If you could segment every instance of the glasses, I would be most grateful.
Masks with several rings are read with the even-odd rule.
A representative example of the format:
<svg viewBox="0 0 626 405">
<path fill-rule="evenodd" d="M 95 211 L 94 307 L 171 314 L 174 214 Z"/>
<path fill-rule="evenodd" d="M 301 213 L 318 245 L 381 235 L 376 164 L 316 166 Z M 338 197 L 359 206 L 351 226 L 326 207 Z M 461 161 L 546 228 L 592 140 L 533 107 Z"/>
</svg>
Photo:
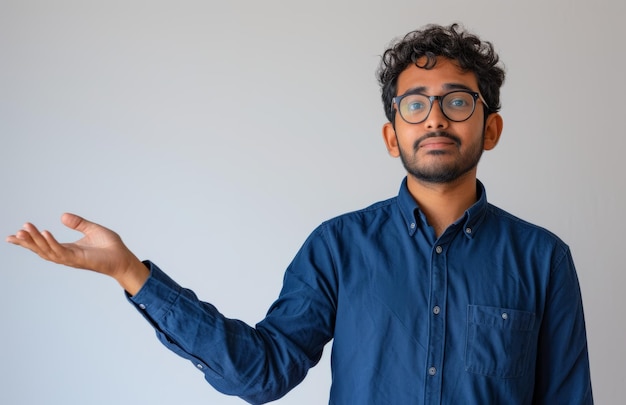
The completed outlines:
<svg viewBox="0 0 626 405">
<path fill-rule="evenodd" d="M 490 108 L 479 93 L 467 90 L 456 90 L 440 96 L 428 96 L 418 93 L 409 93 L 399 96 L 393 98 L 391 103 L 396 105 L 402 119 L 408 123 L 413 124 L 421 123 L 427 119 L 432 109 L 433 101 L 438 100 L 440 108 L 444 116 L 451 121 L 460 122 L 467 120 L 472 116 L 476 106 L 476 100 L 480 100 L 486 108 Z"/>
</svg>

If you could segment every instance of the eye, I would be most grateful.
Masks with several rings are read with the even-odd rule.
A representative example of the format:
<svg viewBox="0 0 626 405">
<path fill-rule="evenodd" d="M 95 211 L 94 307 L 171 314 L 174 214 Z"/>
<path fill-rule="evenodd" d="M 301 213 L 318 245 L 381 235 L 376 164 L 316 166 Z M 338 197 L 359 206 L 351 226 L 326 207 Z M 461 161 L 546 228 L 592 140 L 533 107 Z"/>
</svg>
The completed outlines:
<svg viewBox="0 0 626 405">
<path fill-rule="evenodd" d="M 462 106 L 467 105 L 467 102 L 465 100 L 461 99 L 453 99 L 450 104 L 453 106 L 457 106 L 458 107 Z"/>
<path fill-rule="evenodd" d="M 445 106 L 450 109 L 457 110 L 471 108 L 473 104 L 473 100 L 470 94 L 466 93 L 449 93 L 445 98 Z"/>
<path fill-rule="evenodd" d="M 424 95 L 415 94 L 413 95 L 409 95 L 403 98 L 400 104 L 401 111 L 405 114 L 410 115 L 417 115 L 422 114 L 429 109 L 429 99 L 423 96 Z"/>
<path fill-rule="evenodd" d="M 417 101 L 413 101 L 406 105 L 407 109 L 407 111 L 412 112 L 418 112 L 424 109 L 425 107 L 424 103 Z"/>
<path fill-rule="evenodd" d="M 469 105 L 467 101 L 468 100 L 462 99 L 464 98 L 456 97 L 458 98 L 453 98 L 449 100 L 447 104 L 449 107 L 456 108 L 463 108 Z"/>
</svg>

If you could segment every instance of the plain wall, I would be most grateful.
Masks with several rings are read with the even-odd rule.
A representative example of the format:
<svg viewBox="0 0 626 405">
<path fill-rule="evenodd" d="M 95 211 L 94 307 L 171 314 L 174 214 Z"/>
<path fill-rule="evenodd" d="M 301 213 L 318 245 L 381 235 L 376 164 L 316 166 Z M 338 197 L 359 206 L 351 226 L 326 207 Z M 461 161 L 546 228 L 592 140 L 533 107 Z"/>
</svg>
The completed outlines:
<svg viewBox="0 0 626 405">
<path fill-rule="evenodd" d="M 228 315 L 253 324 L 260 320 L 280 289 L 284 270 L 308 234 L 323 220 L 395 195 L 404 174 L 401 163 L 387 155 L 381 136 L 384 115 L 374 74 L 381 54 L 391 40 L 425 24 L 460 22 L 494 44 L 509 72 L 502 93 L 504 132 L 499 146 L 484 155 L 478 171 L 492 203 L 555 232 L 571 246 L 579 274 L 586 314 L 596 404 L 619 404 L 626 396 L 625 268 L 623 254 L 626 197 L 624 173 L 626 94 L 623 21 L 626 7 L 620 1 L 400 1 L 86 1 L 0 0 L 0 232 L 9 236 L 27 220 L 52 231 L 62 241 L 74 241 L 79 235 L 62 227 L 58 217 L 69 210 L 116 230 L 140 258 L 153 260 L 177 280 Z M 0 404 L 238 404 L 244 401 L 217 393 L 191 364 L 161 347 L 152 329 L 126 301 L 117 283 L 102 276 L 49 264 L 23 249 L 4 243 L 0 245 Z M 327 404 L 330 384 L 329 345 L 322 360 L 302 383 L 277 404 Z"/>
</svg>

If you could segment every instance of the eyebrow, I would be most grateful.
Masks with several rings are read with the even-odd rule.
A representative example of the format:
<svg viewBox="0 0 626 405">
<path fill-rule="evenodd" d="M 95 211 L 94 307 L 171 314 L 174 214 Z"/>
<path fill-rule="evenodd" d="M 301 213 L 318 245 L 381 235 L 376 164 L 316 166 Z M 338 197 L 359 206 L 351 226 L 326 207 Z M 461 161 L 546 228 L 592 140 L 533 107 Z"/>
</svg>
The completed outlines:
<svg viewBox="0 0 626 405">
<path fill-rule="evenodd" d="M 465 90 L 474 92 L 477 90 L 472 89 L 466 85 L 459 83 L 446 83 L 442 86 L 444 90 Z M 409 89 L 401 95 L 412 94 L 421 94 L 425 95 L 425 91 L 429 88 L 425 86 L 418 86 Z"/>
</svg>

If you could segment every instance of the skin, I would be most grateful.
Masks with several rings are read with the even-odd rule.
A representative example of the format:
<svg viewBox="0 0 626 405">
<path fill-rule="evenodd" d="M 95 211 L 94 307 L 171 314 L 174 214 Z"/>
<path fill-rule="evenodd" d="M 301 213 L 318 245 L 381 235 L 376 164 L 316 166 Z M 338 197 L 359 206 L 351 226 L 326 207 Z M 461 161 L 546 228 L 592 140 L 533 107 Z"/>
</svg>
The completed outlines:
<svg viewBox="0 0 626 405">
<path fill-rule="evenodd" d="M 389 154 L 394 157 L 401 157 L 408 172 L 408 188 L 438 236 L 476 201 L 476 165 L 483 150 L 491 150 L 497 145 L 502 129 L 502 119 L 498 113 L 489 114 L 483 126 L 484 111 L 482 103 L 478 103 L 474 114 L 465 122 L 450 122 L 442 113 L 438 104 L 434 104 L 428 118 L 420 124 L 408 124 L 397 114 L 394 127 L 390 122 L 383 126 L 383 138 Z M 72 267 L 91 270 L 114 278 L 129 294 L 134 295 L 139 291 L 149 276 L 149 271 L 125 245 L 119 235 L 111 230 L 73 214 L 65 213 L 60 219 L 64 225 L 83 234 L 82 238 L 72 243 L 59 243 L 49 231 L 39 231 L 32 223 L 27 223 L 13 235 L 7 237 L 7 242 L 29 249 L 45 260 Z M 461 71 L 454 61 L 440 58 L 433 69 L 427 70 L 411 65 L 398 77 L 398 94 L 403 94 L 410 89 L 422 87 L 425 95 L 442 95 L 449 91 L 451 86 L 461 86 L 478 92 L 477 80 L 473 73 Z M 418 171 L 425 173 L 444 173 L 454 168 L 461 173 L 452 180 L 435 181 L 411 173 Z M 438 136 L 422 137 L 444 130 L 457 141 L 451 141 L 449 137 Z"/>
<path fill-rule="evenodd" d="M 441 235 L 449 225 L 455 221 L 477 200 L 476 189 L 477 164 L 483 150 L 492 150 L 497 144 L 502 131 L 502 117 L 496 113 L 490 114 L 484 122 L 484 105 L 479 101 L 473 114 L 468 120 L 461 122 L 450 121 L 443 114 L 438 103 L 434 103 L 428 118 L 420 124 L 407 124 L 396 111 L 395 126 L 387 122 L 382 129 L 383 139 L 391 157 L 400 157 L 407 169 L 407 183 L 409 191 L 420 207 L 437 236 Z M 434 68 L 427 70 L 412 64 L 399 75 L 397 85 L 397 95 L 401 95 L 419 87 L 425 95 L 442 95 L 454 89 L 463 88 L 478 92 L 478 82 L 473 72 L 463 72 L 454 61 L 439 57 Z M 459 174 L 443 181 L 438 180 L 455 170 Z M 453 139 L 441 135 L 448 133 Z"/>
<path fill-rule="evenodd" d="M 134 295 L 139 291 L 149 276 L 149 271 L 141 262 L 124 244 L 118 234 L 104 227 L 73 214 L 65 213 L 61 218 L 61 222 L 70 228 L 83 233 L 84 237 L 73 243 L 59 243 L 49 231 L 39 231 L 32 223 L 27 223 L 14 235 L 7 237 L 7 242 L 29 249 L 45 260 L 72 267 L 91 270 L 114 278 L 129 294 Z"/>
</svg>

